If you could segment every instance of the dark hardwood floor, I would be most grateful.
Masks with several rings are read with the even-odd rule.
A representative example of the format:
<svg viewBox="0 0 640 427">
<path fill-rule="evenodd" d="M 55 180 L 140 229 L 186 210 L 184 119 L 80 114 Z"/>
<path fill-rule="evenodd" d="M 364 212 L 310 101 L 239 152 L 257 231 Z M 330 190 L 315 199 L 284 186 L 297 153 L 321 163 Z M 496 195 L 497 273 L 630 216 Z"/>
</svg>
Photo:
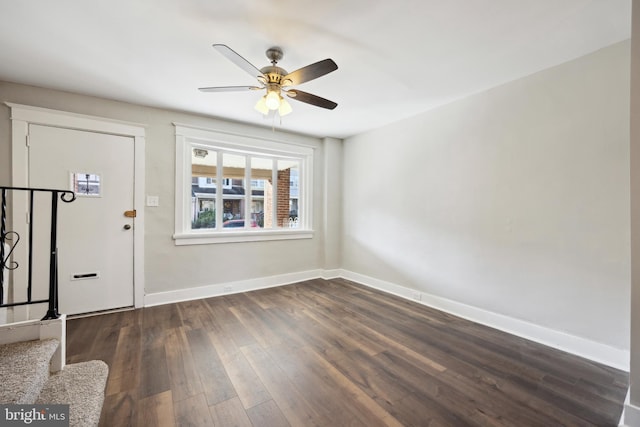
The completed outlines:
<svg viewBox="0 0 640 427">
<path fill-rule="evenodd" d="M 358 426 L 399 425 L 412 426 L 617 426 L 629 380 L 626 373 L 337 278 L 329 281 L 315 280 L 277 288 L 71 320 L 67 323 L 67 354 L 68 364 L 98 358 L 108 363 L 110 370 L 101 422 L 101 426 Z"/>
</svg>

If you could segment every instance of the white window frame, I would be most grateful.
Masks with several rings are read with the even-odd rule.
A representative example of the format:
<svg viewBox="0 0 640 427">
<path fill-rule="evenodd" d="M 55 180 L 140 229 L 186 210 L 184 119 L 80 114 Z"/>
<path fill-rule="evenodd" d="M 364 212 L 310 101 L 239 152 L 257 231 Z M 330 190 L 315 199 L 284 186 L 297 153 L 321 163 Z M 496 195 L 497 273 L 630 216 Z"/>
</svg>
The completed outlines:
<svg viewBox="0 0 640 427">
<path fill-rule="evenodd" d="M 313 238 L 312 220 L 313 158 L 314 151 L 312 147 L 212 130 L 192 127 L 174 123 L 176 142 L 175 211 L 175 228 L 173 238 L 176 245 L 213 244 L 224 243 Z M 266 229 L 245 228 L 239 229 L 191 230 L 192 149 L 193 145 L 228 151 L 237 151 L 241 153 L 300 159 L 300 180 L 303 184 L 299 190 L 300 197 L 298 202 L 304 217 L 298 227 L 293 229 L 280 228 Z M 250 180 L 245 180 L 250 185 Z"/>
</svg>

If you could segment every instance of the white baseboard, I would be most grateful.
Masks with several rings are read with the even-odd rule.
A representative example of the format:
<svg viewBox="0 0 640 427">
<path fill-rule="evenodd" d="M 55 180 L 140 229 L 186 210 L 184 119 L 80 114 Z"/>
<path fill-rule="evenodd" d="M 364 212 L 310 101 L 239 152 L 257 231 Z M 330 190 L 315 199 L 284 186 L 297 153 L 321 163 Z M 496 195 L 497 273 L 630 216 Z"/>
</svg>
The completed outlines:
<svg viewBox="0 0 640 427">
<path fill-rule="evenodd" d="M 564 351 L 628 372 L 630 368 L 630 351 L 615 348 L 607 345 L 510 317 L 471 306 L 458 302 L 429 294 L 346 270 L 342 270 L 340 277 L 429 306 L 436 309 L 488 326 Z"/>
<path fill-rule="evenodd" d="M 321 278 L 327 280 L 335 279 L 338 278 L 342 277 L 343 270 L 339 269 L 334 269 L 330 270 L 322 270 L 322 273 Z"/>
<path fill-rule="evenodd" d="M 621 426 L 632 427 L 640 427 L 640 407 L 634 405 L 628 402 L 628 398 L 624 406 L 623 415 L 621 421 Z"/>
<path fill-rule="evenodd" d="M 619 421 L 618 426 L 625 426 L 624 422 L 625 418 L 625 414 L 627 405 L 629 405 L 630 401 L 630 388 L 628 388 L 627 391 L 623 406 L 623 408 Z"/>
<path fill-rule="evenodd" d="M 145 307 L 192 300 L 262 289 L 290 284 L 323 277 L 323 270 L 311 270 L 309 271 L 299 272 L 261 278 L 216 284 L 184 289 L 148 294 L 144 298 L 144 305 Z"/>
<path fill-rule="evenodd" d="M 335 278 L 342 278 L 414 301 L 439 310 L 482 324 L 564 351 L 628 372 L 630 352 L 620 349 L 514 318 L 489 311 L 392 283 L 342 269 L 324 270 L 318 269 L 261 278 L 230 282 L 150 294 L 145 295 L 144 302 L 145 307 L 231 294 L 279 286 L 320 278 L 327 280 Z"/>
</svg>

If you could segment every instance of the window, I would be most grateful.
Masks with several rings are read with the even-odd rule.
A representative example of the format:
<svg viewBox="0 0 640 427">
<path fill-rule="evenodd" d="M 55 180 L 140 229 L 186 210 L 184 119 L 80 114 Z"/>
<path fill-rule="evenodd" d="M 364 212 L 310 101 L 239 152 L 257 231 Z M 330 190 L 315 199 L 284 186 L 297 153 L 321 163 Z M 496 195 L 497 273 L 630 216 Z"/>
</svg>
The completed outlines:
<svg viewBox="0 0 640 427">
<path fill-rule="evenodd" d="M 101 197 L 101 186 L 100 175 L 81 172 L 79 173 L 71 173 L 71 184 L 70 189 L 75 192 L 77 196 L 84 197 Z"/>
<path fill-rule="evenodd" d="M 176 125 L 176 227 L 174 237 L 177 245 L 308 238 L 312 237 L 311 224 L 311 187 L 313 148 L 258 139 Z"/>
</svg>

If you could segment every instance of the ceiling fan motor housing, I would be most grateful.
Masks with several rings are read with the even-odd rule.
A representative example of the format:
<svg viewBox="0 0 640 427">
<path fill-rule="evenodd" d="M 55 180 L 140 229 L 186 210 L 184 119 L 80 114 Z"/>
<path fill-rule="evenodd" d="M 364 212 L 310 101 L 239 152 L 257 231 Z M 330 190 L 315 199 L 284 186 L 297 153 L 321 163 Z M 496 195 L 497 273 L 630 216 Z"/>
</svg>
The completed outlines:
<svg viewBox="0 0 640 427">
<path fill-rule="evenodd" d="M 288 74 L 287 71 L 280 67 L 273 65 L 264 67 L 260 70 L 267 78 L 266 84 L 283 84 L 282 78 Z"/>
</svg>

